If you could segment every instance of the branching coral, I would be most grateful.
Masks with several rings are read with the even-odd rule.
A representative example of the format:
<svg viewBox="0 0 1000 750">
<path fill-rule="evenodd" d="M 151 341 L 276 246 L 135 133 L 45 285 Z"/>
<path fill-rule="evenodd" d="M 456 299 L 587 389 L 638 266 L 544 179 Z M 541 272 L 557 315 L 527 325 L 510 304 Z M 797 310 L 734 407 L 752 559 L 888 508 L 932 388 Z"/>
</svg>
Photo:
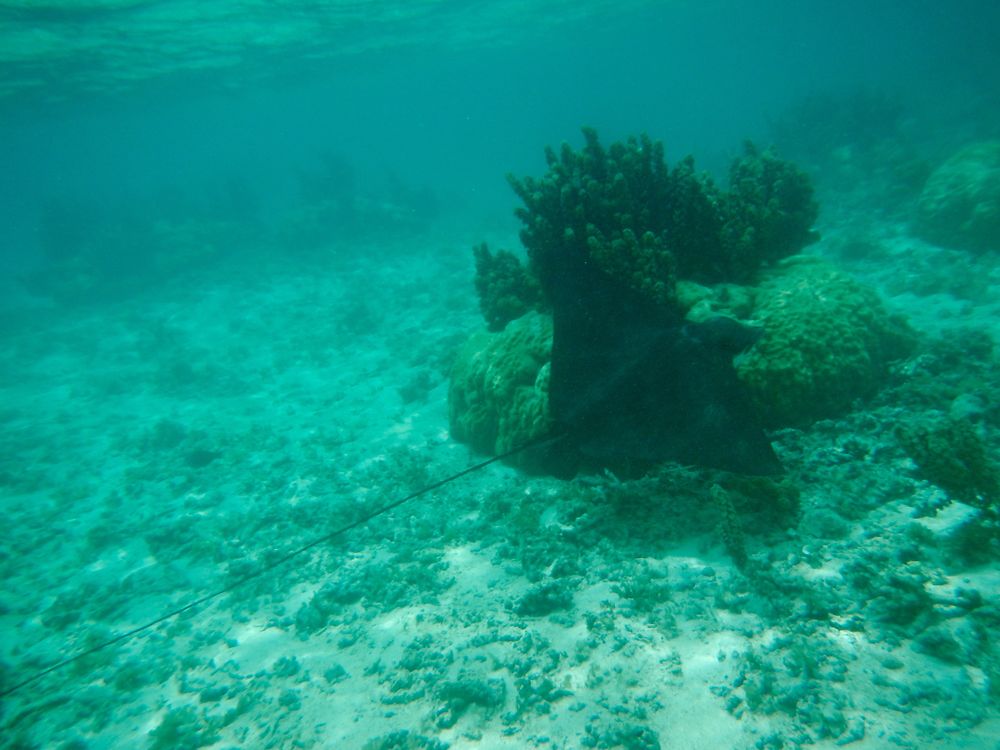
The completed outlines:
<svg viewBox="0 0 1000 750">
<path fill-rule="evenodd" d="M 675 263 L 666 232 L 671 225 L 672 195 L 678 191 L 677 182 L 689 179 L 699 181 L 689 170 L 669 171 L 663 157 L 663 146 L 645 135 L 603 148 L 594 129 L 584 128 L 585 148 L 578 153 L 565 143 L 558 154 L 552 148 L 546 148 L 547 174 L 540 178 L 507 176 L 512 186 L 525 205 L 516 212 L 523 224 L 521 235 L 532 265 L 547 295 L 552 284 L 558 283 L 560 263 L 573 254 L 591 257 L 604 270 L 663 303 L 672 300 Z M 687 192 L 708 195 L 699 185 L 686 185 Z"/>
<path fill-rule="evenodd" d="M 818 239 L 818 234 L 811 228 L 818 215 L 818 205 L 813 197 L 813 190 L 808 177 L 791 163 L 777 158 L 771 151 L 760 152 L 751 142 L 744 145 L 744 155 L 733 162 L 730 171 L 730 189 L 724 202 L 726 216 L 722 234 L 725 262 L 723 273 L 729 280 L 750 280 L 760 265 L 769 264 L 796 253 L 802 248 Z"/>
<path fill-rule="evenodd" d="M 511 252 L 501 249 L 494 255 L 484 243 L 474 248 L 476 268 L 475 285 L 480 298 L 480 307 L 489 329 L 493 331 L 500 331 L 511 321 L 538 307 L 541 302 L 541 291 L 537 281 Z"/>
<path fill-rule="evenodd" d="M 539 178 L 508 178 L 524 205 L 516 211 L 524 226 L 521 237 L 545 293 L 558 282 L 560 263 L 574 255 L 584 255 L 600 268 L 660 304 L 673 304 L 677 278 L 707 282 L 751 280 L 760 267 L 797 252 L 818 237 L 811 228 L 818 211 L 809 178 L 793 165 L 746 143 L 743 155 L 731 164 L 729 192 L 721 192 L 707 175 L 697 173 L 691 156 L 668 168 L 662 145 L 644 134 L 603 148 L 594 129 L 584 128 L 585 148 L 579 153 L 564 143 L 559 153 L 547 148 L 548 173 Z"/>
</svg>

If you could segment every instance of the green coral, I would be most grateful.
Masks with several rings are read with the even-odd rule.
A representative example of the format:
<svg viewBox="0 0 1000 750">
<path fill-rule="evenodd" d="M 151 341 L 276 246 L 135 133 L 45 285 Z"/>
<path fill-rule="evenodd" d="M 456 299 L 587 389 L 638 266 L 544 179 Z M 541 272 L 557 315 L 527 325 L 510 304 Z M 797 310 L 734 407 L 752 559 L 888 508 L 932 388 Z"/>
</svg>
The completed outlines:
<svg viewBox="0 0 1000 750">
<path fill-rule="evenodd" d="M 525 592 L 514 607 L 514 611 L 520 615 L 531 617 L 542 617 L 558 611 L 572 608 L 574 600 L 572 590 L 567 580 L 559 580 L 555 581 L 549 581 L 532 587 Z"/>
<path fill-rule="evenodd" d="M 990 459 L 988 450 L 972 423 L 965 419 L 930 418 L 901 425 L 896 432 L 897 437 L 908 455 L 915 463 L 921 476 L 945 490 L 950 497 L 981 508 L 992 508 L 1000 505 L 1000 469 Z"/>
<path fill-rule="evenodd" d="M 690 155 L 669 168 L 664 159 L 663 145 L 644 134 L 603 148 L 594 129 L 584 127 L 585 148 L 579 153 L 564 143 L 559 153 L 546 148 L 548 172 L 540 178 L 507 178 L 524 205 L 516 211 L 524 226 L 520 236 L 544 291 L 549 295 L 551 285 L 558 283 L 560 264 L 570 257 L 584 256 L 608 273 L 659 304 L 674 304 L 677 279 L 710 282 L 751 280 L 760 267 L 795 253 L 818 237 L 811 228 L 818 212 L 809 178 L 795 166 L 747 143 L 743 155 L 731 164 L 729 192 L 720 191 L 709 176 L 697 173 Z"/>
<path fill-rule="evenodd" d="M 745 536 L 741 519 L 730 494 L 718 484 L 713 484 L 709 490 L 709 496 L 719 513 L 719 529 L 725 548 L 738 568 L 742 568 L 746 565 L 748 558 L 745 545 Z"/>
<path fill-rule="evenodd" d="M 475 705 L 483 708 L 490 712 L 503 706 L 506 698 L 506 683 L 500 678 L 487 678 L 476 674 L 460 673 L 457 678 L 439 684 L 435 691 L 435 696 L 441 705 L 435 713 L 437 727 L 449 728 L 455 725 L 471 706 Z"/>
<path fill-rule="evenodd" d="M 149 747 L 153 750 L 165 749 L 176 750 L 192 750 L 214 744 L 221 738 L 190 705 L 178 708 L 171 708 L 163 717 L 158 726 L 149 732 L 150 742 Z"/>
<path fill-rule="evenodd" d="M 813 196 L 813 188 L 807 175 L 789 162 L 779 159 L 769 150 L 761 152 L 750 142 L 745 142 L 743 156 L 734 161 L 730 170 L 730 189 L 724 201 L 726 218 L 722 231 L 722 242 L 727 266 L 724 275 L 731 280 L 750 280 L 760 265 L 767 265 L 794 254 L 820 238 L 811 228 L 818 216 L 818 205 Z"/>
<path fill-rule="evenodd" d="M 449 417 L 451 433 L 457 439 L 468 443 L 478 450 L 490 453 L 499 453 L 547 433 L 550 427 L 548 412 L 548 365 L 551 355 L 552 326 L 550 317 L 532 312 L 512 322 L 500 333 L 479 333 L 472 336 L 459 354 L 453 366 L 449 403 Z"/>
<path fill-rule="evenodd" d="M 976 252 L 1000 249 L 1000 141 L 990 141 L 969 145 L 943 163 L 928 179 L 919 200 L 915 226 L 917 233 L 926 240 L 944 246 Z"/>
<path fill-rule="evenodd" d="M 872 395 L 887 375 L 889 362 L 906 354 L 913 345 L 913 334 L 903 320 L 888 314 L 875 292 L 821 261 L 798 256 L 785 262 L 779 271 L 771 274 L 757 289 L 753 317 L 764 325 L 764 336 L 736 362 L 737 370 L 766 422 L 773 426 L 800 424 L 846 412 L 855 400 Z"/>
<path fill-rule="evenodd" d="M 587 748 L 596 748 L 600 750 L 610 750 L 614 748 L 621 748 L 625 750 L 659 750 L 662 746 L 658 734 L 649 727 L 639 724 L 634 724 L 619 718 L 615 718 L 607 722 L 592 721 L 585 729 L 585 736 L 580 741 L 581 746 Z"/>
<path fill-rule="evenodd" d="M 514 254 L 505 250 L 499 250 L 496 254 L 491 253 L 485 242 L 473 249 L 476 268 L 475 285 L 480 298 L 480 308 L 490 331 L 500 331 L 511 321 L 538 307 L 541 302 L 541 290 L 535 277 L 525 268 Z"/>
<path fill-rule="evenodd" d="M 752 306 L 753 292 L 731 283 L 720 294 L 694 283 L 748 282 L 761 268 L 795 252 L 816 238 L 811 229 L 817 210 L 808 178 L 792 165 L 748 144 L 731 168 L 731 190 L 723 194 L 708 176 L 696 172 L 691 156 L 668 168 L 662 145 L 644 134 L 604 147 L 593 128 L 583 128 L 585 147 L 579 152 L 564 143 L 559 152 L 546 148 L 547 172 L 542 177 L 507 178 L 524 205 L 515 212 L 523 224 L 521 238 L 530 261 L 526 269 L 510 251 L 491 253 L 485 243 L 474 249 L 481 309 L 490 329 L 500 334 L 477 334 L 465 346 L 454 366 L 449 402 L 452 436 L 484 452 L 502 453 L 543 434 L 549 429 L 548 391 L 551 321 L 537 313 L 561 282 L 566 264 L 581 258 L 654 303 L 708 317 L 727 308 L 738 318 Z"/>
<path fill-rule="evenodd" d="M 524 225 L 520 236 L 545 293 L 557 281 L 564 258 L 582 255 L 592 258 L 601 268 L 664 304 L 672 299 L 675 280 L 675 261 L 668 229 L 679 235 L 686 227 L 673 227 L 674 214 L 681 215 L 672 196 L 683 193 L 701 198 L 711 220 L 719 224 L 714 203 L 714 187 L 687 167 L 678 167 L 671 173 L 664 160 L 662 144 L 644 134 L 604 149 L 593 128 L 583 128 L 586 145 L 580 153 L 564 143 L 559 153 L 546 147 L 547 173 L 540 178 L 507 176 L 512 187 L 525 205 L 516 212 Z"/>
</svg>

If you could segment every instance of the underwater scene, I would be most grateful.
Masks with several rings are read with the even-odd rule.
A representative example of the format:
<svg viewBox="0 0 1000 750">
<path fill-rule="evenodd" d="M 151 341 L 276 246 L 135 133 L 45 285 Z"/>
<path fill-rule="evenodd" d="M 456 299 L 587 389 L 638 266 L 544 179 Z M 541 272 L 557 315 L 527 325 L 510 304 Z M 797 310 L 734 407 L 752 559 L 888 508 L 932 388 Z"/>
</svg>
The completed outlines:
<svg viewBox="0 0 1000 750">
<path fill-rule="evenodd" d="M 366 750 L 792 750 L 802 748 L 1000 750 L 1000 5 L 992 0 L 537 0 L 0 0 L 0 748 L 50 750 L 283 748 Z"/>
</svg>

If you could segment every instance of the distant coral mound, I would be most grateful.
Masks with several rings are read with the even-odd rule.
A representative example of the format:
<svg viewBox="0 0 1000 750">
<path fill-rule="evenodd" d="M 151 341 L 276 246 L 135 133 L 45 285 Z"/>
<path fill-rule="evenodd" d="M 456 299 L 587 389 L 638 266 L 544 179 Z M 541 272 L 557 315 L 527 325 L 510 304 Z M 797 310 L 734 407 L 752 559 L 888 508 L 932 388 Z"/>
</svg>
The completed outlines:
<svg viewBox="0 0 1000 750">
<path fill-rule="evenodd" d="M 1000 250 L 1000 141 L 986 141 L 967 146 L 943 163 L 928 179 L 918 203 L 915 231 L 925 239 L 939 245 L 978 253 L 990 250 Z"/>
</svg>

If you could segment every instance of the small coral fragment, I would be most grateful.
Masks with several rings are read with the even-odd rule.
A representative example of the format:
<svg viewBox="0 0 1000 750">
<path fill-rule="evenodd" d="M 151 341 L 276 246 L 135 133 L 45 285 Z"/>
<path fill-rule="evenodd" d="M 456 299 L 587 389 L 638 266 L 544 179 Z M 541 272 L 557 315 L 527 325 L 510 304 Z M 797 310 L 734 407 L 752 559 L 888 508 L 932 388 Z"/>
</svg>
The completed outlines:
<svg viewBox="0 0 1000 750">
<path fill-rule="evenodd" d="M 990 460 L 987 448 L 972 423 L 965 419 L 930 418 L 901 425 L 896 432 L 897 438 L 924 478 L 946 491 L 950 497 L 981 508 L 1000 506 L 1000 468 Z"/>
</svg>

